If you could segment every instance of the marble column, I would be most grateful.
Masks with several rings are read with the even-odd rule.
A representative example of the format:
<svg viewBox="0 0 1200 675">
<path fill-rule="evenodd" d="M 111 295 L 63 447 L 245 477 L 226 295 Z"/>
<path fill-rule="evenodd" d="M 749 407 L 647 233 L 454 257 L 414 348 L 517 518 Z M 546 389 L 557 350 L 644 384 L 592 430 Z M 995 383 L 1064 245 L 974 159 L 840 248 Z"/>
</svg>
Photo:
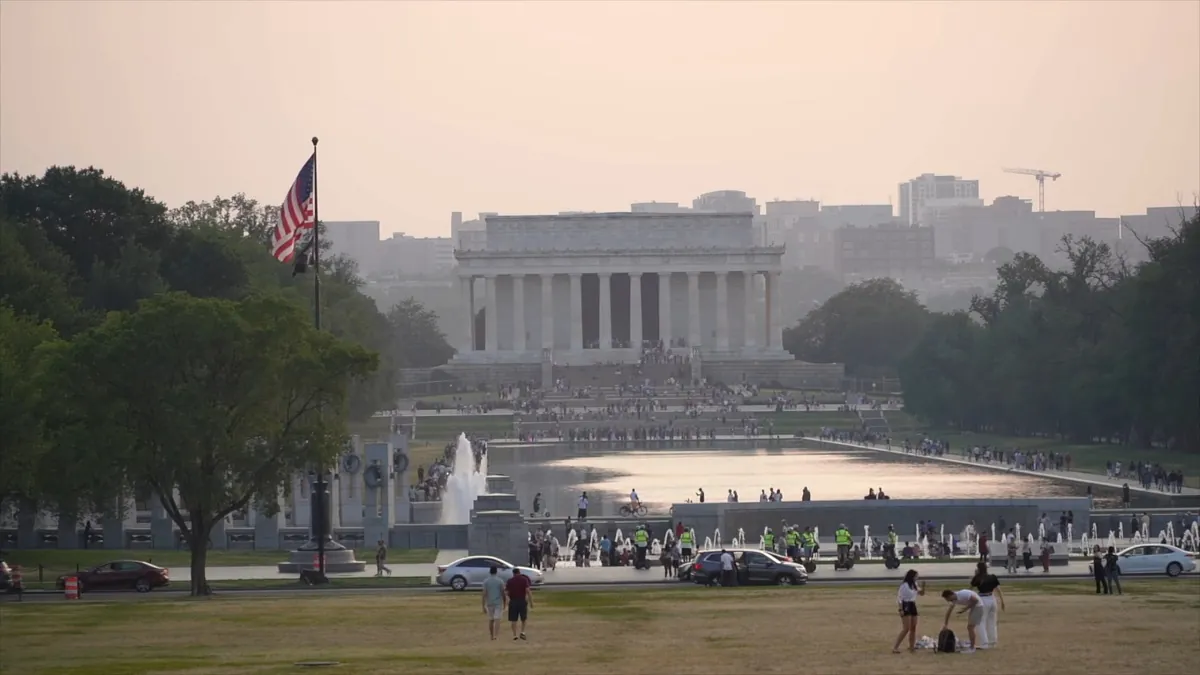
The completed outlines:
<svg viewBox="0 0 1200 675">
<path fill-rule="evenodd" d="M 571 351 L 579 351 L 583 350 L 583 325 L 582 316 L 581 273 L 572 273 L 568 276 L 570 280 L 571 336 Z"/>
<path fill-rule="evenodd" d="M 602 350 L 612 349 L 611 297 L 611 274 L 605 273 L 599 273 L 599 334 L 600 346 Z"/>
<path fill-rule="evenodd" d="M 688 347 L 697 347 L 701 345 L 700 315 L 699 272 L 688 272 Z"/>
<path fill-rule="evenodd" d="M 664 347 L 668 349 L 672 346 L 671 315 L 671 295 L 670 288 L 671 272 L 659 272 L 658 277 L 659 305 L 659 335 Z"/>
<path fill-rule="evenodd" d="M 772 349 L 782 350 L 782 332 L 783 328 L 781 300 L 780 296 L 781 272 L 770 272 L 768 276 L 768 288 L 770 301 L 769 318 L 769 343 Z"/>
<path fill-rule="evenodd" d="M 514 310 L 513 339 L 513 350 L 519 353 L 526 351 L 526 332 L 524 286 L 525 275 L 515 273 L 512 277 Z"/>
<path fill-rule="evenodd" d="M 543 274 L 541 277 L 541 293 L 542 347 L 545 349 L 553 349 L 554 343 L 553 303 L 552 286 L 554 276 L 551 274 Z"/>
<path fill-rule="evenodd" d="M 497 333 L 498 315 L 496 285 L 496 277 L 492 275 L 485 277 L 486 310 L 485 315 L 485 348 L 487 352 L 494 354 L 497 350 Z"/>
<path fill-rule="evenodd" d="M 475 346 L 474 337 L 474 325 L 475 321 L 473 295 L 473 277 L 468 276 L 459 278 L 461 298 L 466 314 L 466 325 L 461 338 L 459 352 L 469 352 L 473 351 Z"/>
<path fill-rule="evenodd" d="M 718 350 L 725 351 L 729 350 L 728 290 L 727 283 L 728 273 L 720 270 L 716 275 L 716 346 Z"/>
<path fill-rule="evenodd" d="M 757 298 L 755 286 L 756 282 L 756 273 L 748 270 L 744 272 L 744 347 L 751 348 L 756 347 L 759 326 L 756 321 L 756 302 Z"/>
<path fill-rule="evenodd" d="M 642 332 L 641 273 L 630 273 L 630 339 L 631 347 L 640 350 L 642 346 Z"/>
</svg>

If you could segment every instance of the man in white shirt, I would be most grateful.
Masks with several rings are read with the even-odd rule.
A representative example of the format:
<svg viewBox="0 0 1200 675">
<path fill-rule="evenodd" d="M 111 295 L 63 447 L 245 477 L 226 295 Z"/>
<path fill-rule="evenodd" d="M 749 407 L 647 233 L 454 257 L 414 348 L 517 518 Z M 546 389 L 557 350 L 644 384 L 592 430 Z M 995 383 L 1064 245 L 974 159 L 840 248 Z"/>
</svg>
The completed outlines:
<svg viewBox="0 0 1200 675">
<path fill-rule="evenodd" d="M 720 557 L 721 573 L 721 584 L 724 586 L 733 586 L 735 582 L 733 555 L 723 549 Z"/>
<path fill-rule="evenodd" d="M 640 498 L 635 489 L 632 489 L 630 495 L 631 508 L 635 514 L 640 506 Z"/>
<path fill-rule="evenodd" d="M 578 501 L 577 520 L 581 521 L 586 520 L 589 503 L 588 497 L 586 491 L 584 491 Z"/>
<path fill-rule="evenodd" d="M 950 590 L 943 591 L 942 596 L 950 605 L 946 613 L 943 628 L 948 628 L 952 612 L 955 607 L 960 607 L 959 614 L 967 613 L 967 630 L 971 647 L 963 652 L 969 653 L 974 652 L 976 643 L 976 632 L 984 614 L 980 596 L 974 591 L 966 589 L 955 592 Z"/>
</svg>

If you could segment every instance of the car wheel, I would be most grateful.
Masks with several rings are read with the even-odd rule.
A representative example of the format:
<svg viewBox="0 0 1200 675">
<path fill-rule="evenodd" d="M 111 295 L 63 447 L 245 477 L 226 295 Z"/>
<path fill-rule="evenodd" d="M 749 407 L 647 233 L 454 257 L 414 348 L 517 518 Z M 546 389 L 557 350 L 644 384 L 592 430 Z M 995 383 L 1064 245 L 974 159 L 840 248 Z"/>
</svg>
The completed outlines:
<svg viewBox="0 0 1200 675">
<path fill-rule="evenodd" d="M 1178 577 L 1182 572 L 1182 567 L 1180 563 L 1176 562 L 1171 562 L 1166 569 L 1166 574 L 1170 577 Z"/>
<path fill-rule="evenodd" d="M 780 586 L 788 586 L 793 585 L 794 581 L 791 575 L 787 574 L 780 574 L 775 578 L 775 583 Z"/>
<path fill-rule="evenodd" d="M 150 584 L 147 580 L 143 578 L 144 579 L 138 579 L 135 585 L 135 590 L 140 593 L 145 593 L 150 592 L 151 588 Z"/>
<path fill-rule="evenodd" d="M 453 590 L 458 591 L 464 591 L 467 587 L 468 584 L 466 579 L 461 576 L 456 576 L 451 579 L 450 585 Z"/>
</svg>

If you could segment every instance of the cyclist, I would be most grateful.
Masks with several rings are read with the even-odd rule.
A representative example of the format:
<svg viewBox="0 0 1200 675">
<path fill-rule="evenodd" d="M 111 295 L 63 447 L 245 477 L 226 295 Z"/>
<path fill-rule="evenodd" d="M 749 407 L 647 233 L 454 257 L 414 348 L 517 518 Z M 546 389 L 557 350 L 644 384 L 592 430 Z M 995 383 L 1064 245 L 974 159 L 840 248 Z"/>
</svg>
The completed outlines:
<svg viewBox="0 0 1200 675">
<path fill-rule="evenodd" d="M 641 506 L 640 498 L 637 493 L 636 489 L 632 489 L 630 495 L 630 508 L 632 513 L 637 514 Z"/>
</svg>

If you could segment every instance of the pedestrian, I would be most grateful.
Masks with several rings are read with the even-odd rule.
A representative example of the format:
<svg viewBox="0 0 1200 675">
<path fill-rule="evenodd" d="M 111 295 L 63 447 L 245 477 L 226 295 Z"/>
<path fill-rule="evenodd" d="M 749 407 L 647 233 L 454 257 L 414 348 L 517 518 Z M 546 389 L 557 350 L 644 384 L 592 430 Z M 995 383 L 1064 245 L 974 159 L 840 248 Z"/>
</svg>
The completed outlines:
<svg viewBox="0 0 1200 675">
<path fill-rule="evenodd" d="M 971 647 L 965 650 L 964 653 L 971 653 L 975 651 L 978 627 L 982 620 L 983 610 L 980 597 L 976 592 L 968 589 L 958 591 L 944 590 L 941 596 L 950 604 L 944 619 L 943 630 L 948 629 L 951 615 L 955 607 L 960 607 L 959 614 L 967 613 L 967 626 L 968 636 Z"/>
<path fill-rule="evenodd" d="M 507 604 L 507 597 L 505 583 L 498 577 L 498 568 L 493 565 L 489 571 L 489 576 L 484 580 L 482 594 L 483 610 L 488 619 L 490 640 L 498 640 L 499 626 L 503 618 L 503 612 Z"/>
<path fill-rule="evenodd" d="M 733 557 L 727 550 L 723 549 L 720 556 L 721 574 L 721 586 L 733 587 L 736 583 L 734 572 Z"/>
<path fill-rule="evenodd" d="M 1104 558 L 1105 562 L 1105 570 L 1110 588 L 1110 594 L 1114 590 L 1119 595 L 1123 595 L 1120 579 L 1119 556 L 1115 555 L 1115 548 L 1110 546 L 1107 553 Z"/>
<path fill-rule="evenodd" d="M 670 548 L 666 546 L 661 547 L 660 559 L 663 569 L 664 578 L 672 577 L 671 556 Z"/>
<path fill-rule="evenodd" d="M 1093 558 L 1091 566 L 1095 582 L 1096 594 L 1111 594 L 1111 589 L 1109 583 L 1107 574 L 1104 568 L 1104 561 L 1101 555 L 1101 547 L 1095 546 L 1093 554 Z"/>
<path fill-rule="evenodd" d="M 381 576 L 386 572 L 387 576 L 391 576 L 391 570 L 386 566 L 387 548 L 383 539 L 379 539 L 377 544 L 377 548 L 375 556 L 375 562 L 377 570 L 375 576 L 377 577 Z"/>
<path fill-rule="evenodd" d="M 1011 531 L 1005 536 L 1007 557 L 1006 571 L 1011 574 L 1017 573 L 1017 544 L 1014 533 Z"/>
<path fill-rule="evenodd" d="M 911 568 L 906 574 L 897 594 L 897 600 L 899 612 L 902 623 L 902 629 L 894 644 L 892 652 L 896 654 L 900 653 L 900 646 L 907 635 L 910 651 L 915 651 L 915 647 L 918 623 L 918 610 L 916 601 L 918 596 L 924 596 L 925 586 L 924 582 L 917 583 L 918 571 Z"/>
<path fill-rule="evenodd" d="M 533 607 L 533 596 L 531 580 L 522 574 L 519 568 L 514 568 L 512 576 L 505 585 L 506 594 L 508 598 L 508 618 L 511 624 L 513 640 L 526 640 L 526 625 L 528 618 L 528 611 Z M 518 622 L 520 630 L 518 632 Z"/>
<path fill-rule="evenodd" d="M 979 563 L 971 584 L 980 597 L 980 603 L 983 613 L 979 628 L 978 636 L 979 644 L 974 646 L 981 648 L 994 648 L 998 642 L 997 622 L 998 618 L 998 612 L 1004 610 L 1004 600 L 999 588 L 1000 582 L 997 576 L 989 573 L 986 563 Z M 1000 602 L 998 610 L 995 601 L 997 597 Z"/>
<path fill-rule="evenodd" d="M 584 491 L 578 501 L 577 520 L 584 521 L 587 519 L 587 514 L 589 503 L 587 492 Z"/>
</svg>

